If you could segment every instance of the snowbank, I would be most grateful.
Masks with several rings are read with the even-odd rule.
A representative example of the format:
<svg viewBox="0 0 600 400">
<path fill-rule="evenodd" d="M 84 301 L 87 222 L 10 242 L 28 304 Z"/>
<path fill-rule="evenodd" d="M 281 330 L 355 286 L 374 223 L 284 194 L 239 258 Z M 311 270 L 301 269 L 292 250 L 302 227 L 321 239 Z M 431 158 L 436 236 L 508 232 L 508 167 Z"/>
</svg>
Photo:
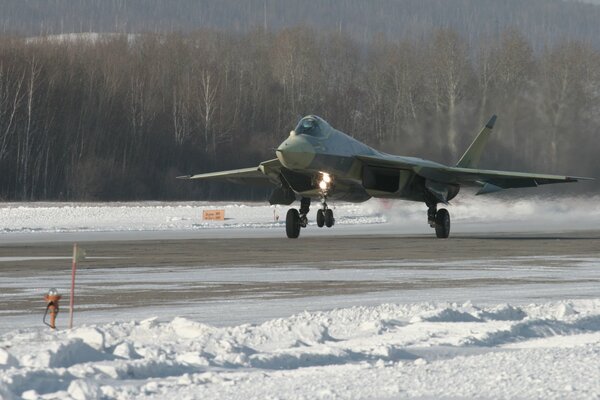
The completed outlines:
<svg viewBox="0 0 600 400">
<path fill-rule="evenodd" d="M 600 396 L 600 299 L 552 302 L 518 307 L 502 304 L 482 308 L 468 302 L 463 304 L 442 303 L 386 304 L 373 307 L 356 307 L 323 312 L 307 312 L 258 324 L 218 327 L 183 318 L 162 322 L 156 319 L 80 327 L 70 331 L 24 330 L 10 332 L 0 337 L 0 396 L 5 399 L 28 398 L 70 398 L 81 399 L 108 398 L 232 398 L 239 399 L 290 398 L 396 398 L 400 397 L 587 398 Z"/>
<path fill-rule="evenodd" d="M 29 232 L 84 232 L 111 231 L 165 231 L 234 228 L 283 228 L 286 209 L 257 203 L 242 204 L 197 202 L 177 203 L 145 202 L 137 203 L 0 203 L 0 232 L 5 234 Z M 336 207 L 336 224 L 368 224 L 385 222 L 385 218 L 375 207 L 376 203 L 367 203 L 359 205 L 346 204 Z M 209 209 L 225 209 L 225 221 L 202 221 L 202 211 Z"/>
<path fill-rule="evenodd" d="M 283 229 L 287 206 L 270 206 L 263 203 L 236 204 L 219 202 L 186 202 L 182 203 L 164 202 L 132 202 L 128 203 L 0 203 L 0 234 L 50 232 L 79 232 L 200 231 L 208 229 Z M 451 203 L 449 209 L 452 215 L 454 232 L 524 231 L 597 229 L 597 222 L 600 218 L 600 197 L 562 198 L 530 197 L 510 200 L 491 197 L 466 195 Z M 361 204 L 333 203 L 337 227 L 347 225 L 376 225 L 383 228 L 380 233 L 385 233 L 386 226 L 390 233 L 432 233 L 426 222 L 426 207 L 421 203 L 373 199 Z M 225 209 L 226 221 L 202 221 L 202 212 L 206 209 Z M 317 208 L 313 206 L 309 225 L 315 225 L 314 214 Z M 552 215 L 552 218 L 540 218 L 540 215 Z"/>
</svg>

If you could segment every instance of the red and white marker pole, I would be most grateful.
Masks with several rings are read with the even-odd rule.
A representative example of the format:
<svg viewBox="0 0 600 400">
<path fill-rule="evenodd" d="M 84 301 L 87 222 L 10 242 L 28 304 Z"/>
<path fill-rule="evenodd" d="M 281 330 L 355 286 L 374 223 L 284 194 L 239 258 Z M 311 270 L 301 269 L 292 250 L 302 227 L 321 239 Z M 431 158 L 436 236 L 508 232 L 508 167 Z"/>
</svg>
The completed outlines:
<svg viewBox="0 0 600 400">
<path fill-rule="evenodd" d="M 73 326 L 74 301 L 75 278 L 77 265 L 77 260 L 78 256 L 77 251 L 77 245 L 78 244 L 74 243 L 73 251 L 72 264 L 71 288 L 70 300 L 69 323 L 69 328 L 70 330 Z"/>
</svg>

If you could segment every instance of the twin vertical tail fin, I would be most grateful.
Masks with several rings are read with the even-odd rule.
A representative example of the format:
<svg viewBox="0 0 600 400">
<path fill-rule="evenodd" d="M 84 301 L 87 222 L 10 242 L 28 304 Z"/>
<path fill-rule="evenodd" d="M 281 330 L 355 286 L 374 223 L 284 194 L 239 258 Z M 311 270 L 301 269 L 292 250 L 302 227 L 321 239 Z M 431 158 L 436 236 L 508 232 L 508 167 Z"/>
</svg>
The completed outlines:
<svg viewBox="0 0 600 400">
<path fill-rule="evenodd" d="M 456 165 L 456 167 L 463 168 L 469 168 L 473 169 L 478 167 L 479 161 L 483 150 L 487 142 L 496 120 L 496 115 L 493 115 L 477 136 L 475 139 L 461 158 Z"/>
</svg>

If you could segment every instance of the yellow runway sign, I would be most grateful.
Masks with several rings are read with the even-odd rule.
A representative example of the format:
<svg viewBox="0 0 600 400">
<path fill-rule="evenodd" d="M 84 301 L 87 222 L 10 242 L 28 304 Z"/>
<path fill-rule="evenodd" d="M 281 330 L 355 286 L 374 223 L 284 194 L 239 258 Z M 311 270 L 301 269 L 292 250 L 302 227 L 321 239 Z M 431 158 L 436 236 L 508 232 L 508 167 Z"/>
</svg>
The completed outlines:
<svg viewBox="0 0 600 400">
<path fill-rule="evenodd" d="M 212 220 L 223 221 L 225 218 L 225 210 L 204 210 L 203 213 L 203 220 Z"/>
</svg>

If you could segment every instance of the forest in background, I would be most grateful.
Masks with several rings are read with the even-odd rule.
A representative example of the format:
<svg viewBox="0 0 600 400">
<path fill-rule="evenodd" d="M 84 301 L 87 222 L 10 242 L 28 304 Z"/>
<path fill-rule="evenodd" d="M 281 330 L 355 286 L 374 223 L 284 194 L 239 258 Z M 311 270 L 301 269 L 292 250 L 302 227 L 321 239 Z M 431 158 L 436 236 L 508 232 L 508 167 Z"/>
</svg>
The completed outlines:
<svg viewBox="0 0 600 400">
<path fill-rule="evenodd" d="M 289 0 L 15 0 L 0 0 L 0 33 L 29 36 L 90 32 L 119 33 L 187 33 L 203 29 L 215 29 L 229 32 L 246 33 L 258 27 L 274 32 L 294 26 L 302 26 L 310 30 L 343 32 L 363 45 L 369 43 L 375 35 L 383 35 L 389 39 L 422 39 L 430 36 L 434 29 L 453 29 L 471 45 L 477 45 L 481 37 L 497 37 L 508 28 L 520 31 L 536 51 L 550 45 L 567 40 L 587 41 L 600 49 L 600 6 L 576 1 L 551 0 Z"/>
<path fill-rule="evenodd" d="M 197 184 L 175 180 L 175 175 L 252 166 L 274 157 L 273 148 L 283 141 L 301 116 L 314 113 L 360 140 L 386 152 L 423 157 L 450 164 L 455 163 L 486 120 L 494 113 L 500 116 L 492 140 L 482 160 L 482 167 L 539 172 L 600 176 L 598 133 L 600 129 L 600 52 L 590 44 L 575 41 L 561 42 L 536 53 L 520 31 L 508 30 L 493 39 L 483 39 L 475 46 L 451 29 L 436 30 L 425 39 L 392 40 L 377 35 L 365 46 L 343 32 L 318 33 L 300 26 L 273 32 L 257 29 L 244 34 L 210 30 L 189 33 L 86 36 L 62 41 L 56 38 L 0 38 L 0 198 L 4 200 L 86 200 L 264 198 L 265 190 L 233 185 Z M 598 183 L 567 185 L 569 191 L 598 190 Z"/>
</svg>

